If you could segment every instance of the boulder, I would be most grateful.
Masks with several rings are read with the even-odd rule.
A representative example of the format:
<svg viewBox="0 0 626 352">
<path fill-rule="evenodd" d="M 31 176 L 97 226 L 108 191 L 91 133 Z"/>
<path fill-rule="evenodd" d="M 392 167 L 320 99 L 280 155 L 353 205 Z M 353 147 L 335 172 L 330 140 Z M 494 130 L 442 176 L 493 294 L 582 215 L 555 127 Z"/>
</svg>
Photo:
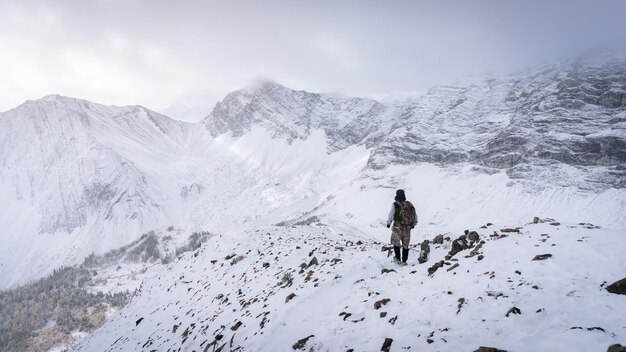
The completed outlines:
<svg viewBox="0 0 626 352">
<path fill-rule="evenodd" d="M 613 344 L 608 348 L 607 352 L 626 352 L 626 346 L 622 346 L 621 344 Z"/>
<path fill-rule="evenodd" d="M 624 278 L 620 280 L 615 282 L 607 287 L 606 289 L 611 293 L 617 294 L 626 295 L 626 278 Z"/>
<path fill-rule="evenodd" d="M 444 238 L 442 234 L 436 235 L 432 242 L 434 244 L 443 244 Z"/>
<path fill-rule="evenodd" d="M 389 352 L 392 344 L 393 340 L 392 338 L 385 338 L 385 340 L 382 346 L 381 351 L 385 352 Z"/>
<path fill-rule="evenodd" d="M 424 263 L 428 260 L 428 256 L 430 251 L 429 242 L 428 240 L 425 240 L 420 244 L 421 250 L 418 260 L 419 264 Z"/>
<path fill-rule="evenodd" d="M 471 241 L 475 241 L 473 242 L 479 241 L 480 237 L 478 233 L 475 231 L 471 231 L 470 233 L 469 231 L 468 237 Z"/>
<path fill-rule="evenodd" d="M 384 298 L 386 299 L 382 299 L 374 303 L 374 307 L 376 310 L 381 308 L 382 306 L 387 304 L 387 303 L 391 301 L 389 298 Z"/>
</svg>

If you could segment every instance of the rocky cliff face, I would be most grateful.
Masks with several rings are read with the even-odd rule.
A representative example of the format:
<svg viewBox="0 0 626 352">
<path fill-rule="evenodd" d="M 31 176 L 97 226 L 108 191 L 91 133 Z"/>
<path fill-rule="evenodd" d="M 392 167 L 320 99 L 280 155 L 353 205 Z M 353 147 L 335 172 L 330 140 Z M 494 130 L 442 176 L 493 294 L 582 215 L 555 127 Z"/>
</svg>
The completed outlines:
<svg viewBox="0 0 626 352">
<path fill-rule="evenodd" d="M 370 168 L 379 169 L 394 164 L 408 164 L 423 162 L 444 164 L 471 163 L 487 168 L 504 169 L 514 178 L 528 178 L 539 173 L 538 168 L 578 169 L 588 174 L 587 179 L 595 185 L 576 183 L 578 187 L 624 187 L 626 155 L 626 67 L 621 61 L 595 62 L 577 60 L 545 68 L 540 71 L 484 81 L 473 85 L 437 87 L 410 103 L 388 106 L 369 100 L 293 91 L 274 83 L 265 83 L 260 86 L 230 93 L 203 122 L 212 135 L 227 133 L 237 137 L 257 126 L 268 129 L 276 137 L 291 140 L 306 138 L 314 128 L 324 130 L 329 141 L 329 152 L 360 144 L 371 149 Z"/>
</svg>

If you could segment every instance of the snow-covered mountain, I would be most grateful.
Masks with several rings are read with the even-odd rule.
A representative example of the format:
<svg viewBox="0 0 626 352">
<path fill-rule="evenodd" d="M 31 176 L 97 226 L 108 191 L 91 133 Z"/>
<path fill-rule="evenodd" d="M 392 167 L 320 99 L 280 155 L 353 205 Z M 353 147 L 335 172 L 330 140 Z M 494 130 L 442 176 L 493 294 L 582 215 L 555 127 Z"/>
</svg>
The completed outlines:
<svg viewBox="0 0 626 352">
<path fill-rule="evenodd" d="M 177 345 L 151 323 L 165 326 L 180 316 L 170 309 L 190 309 L 191 302 L 173 303 L 177 296 L 166 295 L 159 300 L 160 318 L 146 312 L 159 289 L 175 289 L 180 272 L 193 265 L 191 293 L 209 284 L 199 277 L 212 270 L 212 263 L 198 268 L 198 261 L 216 257 L 229 242 L 241 243 L 245 257 L 259 256 L 273 246 L 273 258 L 263 259 L 284 272 L 293 266 L 292 247 L 310 248 L 306 238 L 313 235 L 326 256 L 346 238 L 367 244 L 353 249 L 357 267 L 364 267 L 378 245 L 389 241 L 384 221 L 396 188 L 403 188 L 416 206 L 421 221 L 414 232 L 415 244 L 438 233 L 453 233 L 492 222 L 504 226 L 523 225 L 535 216 L 550 217 L 571 225 L 567 233 L 574 237 L 578 223 L 592 223 L 604 229 L 598 236 L 617 238 L 617 248 L 623 248 L 626 228 L 626 75 L 624 62 L 604 59 L 568 61 L 532 71 L 472 84 L 438 87 L 407 103 L 386 105 L 369 99 L 296 91 L 272 82 L 263 82 L 228 94 L 200 124 L 182 123 L 139 106 L 114 107 L 60 96 L 48 96 L 0 114 L 0 266 L 0 288 L 8 288 L 47 275 L 60 266 L 79 264 L 91 253 L 100 254 L 131 243 L 150 230 L 178 229 L 172 236 L 186 236 L 200 230 L 215 234 L 196 259 L 186 257 L 160 269 L 174 274 L 155 277 L 127 308 L 156 320 L 120 337 L 122 349 L 139 342 L 162 347 Z M 264 332 L 246 328 L 237 344 L 253 351 L 253 346 L 280 346 L 262 337 Z M 256 275 L 247 299 L 270 297 L 261 289 L 270 284 L 251 266 L 236 275 Z M 212 297 L 198 294 L 205 313 L 226 319 Z M 371 348 L 379 340 L 349 345 L 317 337 L 316 346 Z M 123 310 L 104 331 L 113 331 L 131 323 L 135 316 Z M 110 346 L 112 333 L 96 333 L 86 346 Z M 265 239 L 246 240 L 264 234 L 281 233 L 288 245 Z M 603 260 L 603 242 L 594 242 L 594 259 Z M 288 229 L 303 224 L 318 225 L 313 232 Z M 274 307 L 272 322 L 290 313 Z M 220 262 L 214 275 L 226 275 L 227 264 Z M 573 244 L 561 236 L 564 256 Z M 442 288 L 442 282 L 430 287 L 427 296 Z M 331 303 L 349 306 L 347 296 Z M 341 287 L 352 285 L 352 281 L 336 279 Z M 328 277 L 319 283 L 332 286 L 335 279 Z M 533 232 L 528 236 L 539 241 L 541 234 Z M 618 274 L 612 261 L 609 276 Z M 349 268 L 366 276 L 372 273 Z M 474 271 L 463 280 L 474 280 Z M 271 323 L 272 332 L 282 330 Z M 382 282 L 365 280 L 375 286 Z M 494 260 L 493 267 L 505 264 Z M 617 329 L 614 336 L 625 336 Z"/>
</svg>

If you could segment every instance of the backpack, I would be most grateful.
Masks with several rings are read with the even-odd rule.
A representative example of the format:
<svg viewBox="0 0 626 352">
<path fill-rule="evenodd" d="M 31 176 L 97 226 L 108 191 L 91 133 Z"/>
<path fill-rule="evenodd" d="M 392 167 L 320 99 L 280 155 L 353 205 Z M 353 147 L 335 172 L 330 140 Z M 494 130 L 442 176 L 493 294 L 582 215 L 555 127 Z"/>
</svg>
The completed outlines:
<svg viewBox="0 0 626 352">
<path fill-rule="evenodd" d="M 411 202 L 407 201 L 402 202 L 396 202 L 396 212 L 397 216 L 394 220 L 398 222 L 401 226 L 412 226 L 416 218 L 416 212 L 414 207 Z M 399 207 L 399 213 L 397 212 Z"/>
</svg>

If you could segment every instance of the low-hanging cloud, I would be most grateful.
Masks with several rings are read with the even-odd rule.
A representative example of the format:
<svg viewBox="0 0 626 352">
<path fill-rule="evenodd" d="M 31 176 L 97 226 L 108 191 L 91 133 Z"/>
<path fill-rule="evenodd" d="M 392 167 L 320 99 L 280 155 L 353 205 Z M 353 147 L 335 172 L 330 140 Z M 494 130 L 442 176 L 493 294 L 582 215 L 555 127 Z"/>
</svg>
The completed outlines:
<svg viewBox="0 0 626 352">
<path fill-rule="evenodd" d="M 404 97 L 454 79 L 510 71 L 625 40 L 626 30 L 622 18 L 626 5 L 624 1 L 442 1 L 434 2 L 400 1 L 179 1 L 4 1 L 0 4 L 0 111 L 12 108 L 24 101 L 55 93 L 116 105 L 137 104 L 164 111 L 171 106 L 192 106 L 195 118 L 209 112 L 213 104 L 230 91 L 249 84 L 259 77 L 269 78 L 297 89 L 384 98 Z"/>
</svg>

